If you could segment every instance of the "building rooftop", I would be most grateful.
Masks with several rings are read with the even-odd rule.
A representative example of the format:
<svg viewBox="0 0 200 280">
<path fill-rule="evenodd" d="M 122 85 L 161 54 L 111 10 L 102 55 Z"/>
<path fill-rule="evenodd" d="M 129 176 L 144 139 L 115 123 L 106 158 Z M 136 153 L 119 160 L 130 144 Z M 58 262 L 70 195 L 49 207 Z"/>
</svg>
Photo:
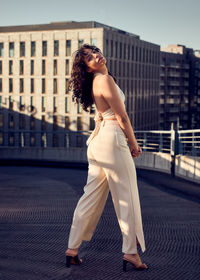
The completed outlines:
<svg viewBox="0 0 200 280">
<path fill-rule="evenodd" d="M 142 260 L 149 266 L 148 272 L 134 271 L 131 265 L 127 265 L 127 272 L 123 272 L 121 247 L 122 243 L 121 234 L 110 194 L 104 210 L 91 241 L 82 244 L 79 253 L 84 263 L 80 266 L 73 266 L 67 269 L 65 265 L 65 252 L 74 210 L 79 199 L 83 192 L 83 188 L 87 178 L 87 170 L 60 168 L 21 166 L 17 166 L 0 166 L 0 205 L 0 248 L 1 264 L 0 279 L 18 280 L 22 279 L 37 280 L 45 280 L 49 279 L 64 280 L 80 279 L 95 280 L 103 279 L 108 280 L 141 279 L 139 280 L 156 279 L 192 280 L 199 279 L 200 274 L 199 257 L 200 252 L 199 239 L 200 226 L 199 221 L 199 203 L 196 198 L 199 194 L 199 186 L 172 177 L 168 174 L 162 174 L 157 172 L 141 170 L 138 175 L 138 181 L 146 246 L 147 249 L 143 255 L 139 249 Z"/>
<path fill-rule="evenodd" d="M 0 29 L 0 33 L 14 32 L 39 31 L 57 30 L 72 29 L 76 29 L 95 28 L 103 28 L 109 30 L 115 31 L 119 33 L 124 34 L 135 37 L 139 39 L 140 37 L 137 35 L 119 29 L 94 21 L 85 21 L 81 22 L 73 21 L 65 21 L 63 22 L 52 22 L 48 24 L 39 24 L 29 25 L 9 26 L 1 26 Z"/>
</svg>

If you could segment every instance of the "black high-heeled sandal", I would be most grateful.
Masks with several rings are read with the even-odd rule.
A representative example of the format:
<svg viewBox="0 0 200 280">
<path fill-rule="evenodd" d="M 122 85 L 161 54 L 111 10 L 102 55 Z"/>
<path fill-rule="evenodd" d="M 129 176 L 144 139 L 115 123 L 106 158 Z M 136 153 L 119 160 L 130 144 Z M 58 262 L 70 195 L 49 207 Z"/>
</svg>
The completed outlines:
<svg viewBox="0 0 200 280">
<path fill-rule="evenodd" d="M 148 269 L 147 265 L 144 263 L 142 263 L 142 264 L 138 266 L 136 265 L 132 262 L 131 261 L 124 258 L 123 259 L 123 271 L 127 272 L 126 271 L 126 267 L 127 263 L 129 263 L 133 266 L 135 270 L 144 270 Z"/>
<path fill-rule="evenodd" d="M 83 262 L 82 261 L 79 257 L 78 255 L 73 256 L 69 255 L 66 255 L 66 267 L 70 267 L 71 264 L 78 265 L 79 265 Z"/>
</svg>

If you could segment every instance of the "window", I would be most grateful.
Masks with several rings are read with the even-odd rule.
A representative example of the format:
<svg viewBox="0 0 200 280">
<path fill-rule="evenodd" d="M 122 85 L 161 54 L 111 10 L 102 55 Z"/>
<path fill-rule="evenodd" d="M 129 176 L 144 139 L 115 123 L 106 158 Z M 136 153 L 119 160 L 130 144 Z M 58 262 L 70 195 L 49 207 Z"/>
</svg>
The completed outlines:
<svg viewBox="0 0 200 280">
<path fill-rule="evenodd" d="M 69 116 L 65 116 L 65 129 L 68 130 L 69 130 L 70 125 L 70 121 Z"/>
<path fill-rule="evenodd" d="M 67 94 L 69 91 L 69 79 L 67 77 L 65 80 L 65 93 Z"/>
<path fill-rule="evenodd" d="M 106 40 L 106 46 L 105 51 L 106 51 L 105 55 L 108 56 L 109 55 L 108 51 L 109 43 L 107 38 Z"/>
<path fill-rule="evenodd" d="M 95 38 L 91 38 L 91 45 L 97 46 L 97 39 Z"/>
<path fill-rule="evenodd" d="M 14 133 L 9 133 L 8 136 L 9 142 L 9 146 L 14 146 L 15 142 L 14 144 Z"/>
<path fill-rule="evenodd" d="M 42 80 L 42 93 L 45 93 L 46 91 L 46 82 L 44 78 Z"/>
<path fill-rule="evenodd" d="M 116 40 L 115 45 L 115 56 L 117 59 L 118 55 L 118 42 Z"/>
<path fill-rule="evenodd" d="M 9 91 L 10 93 L 13 92 L 13 79 L 11 78 L 9 78 Z"/>
<path fill-rule="evenodd" d="M 2 61 L 0 59 L 0 74 L 1 76 L 3 72 L 2 69 Z"/>
<path fill-rule="evenodd" d="M 126 44 L 124 42 L 124 59 L 126 59 Z"/>
<path fill-rule="evenodd" d="M 10 114 L 9 112 L 8 117 L 8 127 L 10 128 L 14 128 L 14 118 L 13 114 Z"/>
<path fill-rule="evenodd" d="M 71 40 L 66 40 L 66 56 L 71 56 Z"/>
<path fill-rule="evenodd" d="M 20 75 L 23 75 L 24 73 L 24 61 L 22 60 L 20 60 L 20 66 L 18 67 L 20 67 L 19 71 Z"/>
<path fill-rule="evenodd" d="M 58 135 L 57 134 L 53 134 L 53 147 L 59 147 L 59 142 Z"/>
<path fill-rule="evenodd" d="M 32 95 L 30 98 L 30 111 L 33 112 L 34 110 L 34 97 Z"/>
<path fill-rule="evenodd" d="M 128 45 L 128 61 L 130 58 L 130 45 Z"/>
<path fill-rule="evenodd" d="M 30 89 L 31 93 L 34 93 L 34 79 L 31 78 L 31 88 Z"/>
<path fill-rule="evenodd" d="M 120 42 L 120 54 L 119 58 L 122 58 L 122 42 Z"/>
<path fill-rule="evenodd" d="M 35 146 L 36 144 L 36 139 L 35 134 L 31 133 L 30 136 L 30 146 Z"/>
<path fill-rule="evenodd" d="M 69 61 L 70 60 L 66 59 L 65 68 L 65 75 L 69 75 Z"/>
<path fill-rule="evenodd" d="M 84 40 L 83 39 L 79 39 L 78 42 L 78 49 L 84 44 Z"/>
<path fill-rule="evenodd" d="M 24 111 L 25 110 L 24 101 L 24 97 L 22 96 L 20 96 L 20 111 Z"/>
<path fill-rule="evenodd" d="M 45 98 L 46 97 L 42 96 L 41 103 L 41 111 L 44 112 L 45 112 Z"/>
<path fill-rule="evenodd" d="M 43 147 L 47 147 L 47 137 L 46 133 L 42 133 L 41 136 L 41 146 Z"/>
<path fill-rule="evenodd" d="M 3 85 L 2 84 L 2 78 L 0 78 L 0 92 L 2 92 Z"/>
<path fill-rule="evenodd" d="M 82 112 L 82 108 L 80 103 L 78 103 L 77 106 L 77 113 L 81 113 Z"/>
<path fill-rule="evenodd" d="M 58 40 L 54 40 L 54 56 L 58 56 L 59 54 L 59 41 Z"/>
<path fill-rule="evenodd" d="M 53 93 L 57 93 L 57 79 L 55 77 L 53 80 Z"/>
<path fill-rule="evenodd" d="M 95 108 L 93 104 L 90 108 L 90 114 L 94 114 L 95 112 Z"/>
<path fill-rule="evenodd" d="M 3 114 L 1 112 L 0 117 L 0 127 L 2 128 L 4 125 Z"/>
<path fill-rule="evenodd" d="M 46 130 L 46 120 L 44 115 L 42 115 L 41 126 L 41 130 Z"/>
<path fill-rule="evenodd" d="M 42 41 L 42 56 L 47 56 L 47 41 Z"/>
<path fill-rule="evenodd" d="M 3 57 L 4 55 L 4 43 L 1 42 L 0 45 L 0 57 Z"/>
<path fill-rule="evenodd" d="M 10 42 L 9 45 L 9 57 L 13 57 L 14 55 L 14 42 Z"/>
<path fill-rule="evenodd" d="M 94 118 L 90 118 L 89 130 L 93 130 L 95 127 L 95 123 Z"/>
<path fill-rule="evenodd" d="M 53 75 L 57 75 L 58 74 L 57 71 L 57 61 L 58 60 L 54 59 L 53 70 Z"/>
<path fill-rule="evenodd" d="M 80 131 L 82 130 L 82 122 L 81 117 L 77 117 L 77 130 Z"/>
<path fill-rule="evenodd" d="M 138 61 L 138 47 L 136 45 L 136 61 Z"/>
<path fill-rule="evenodd" d="M 58 128 L 58 117 L 57 116 L 53 116 L 53 130 L 57 130 Z"/>
<path fill-rule="evenodd" d="M 19 117 L 19 128 L 21 129 L 25 129 L 26 124 L 25 121 L 25 115 L 24 114 L 20 114 Z"/>
<path fill-rule="evenodd" d="M 12 75 L 13 73 L 13 61 L 11 59 L 9 62 L 9 75 Z"/>
<path fill-rule="evenodd" d="M 25 42 L 20 42 L 20 57 L 26 56 L 25 55 Z"/>
<path fill-rule="evenodd" d="M 134 60 L 134 46 L 132 46 L 132 60 Z"/>
<path fill-rule="evenodd" d="M 42 75 L 45 75 L 46 73 L 46 60 L 43 59 L 42 62 Z"/>
<path fill-rule="evenodd" d="M 113 57 L 113 40 L 111 40 L 111 57 Z"/>
<path fill-rule="evenodd" d="M 31 114 L 30 119 L 30 128 L 31 130 L 35 129 L 35 119 Z"/>
<path fill-rule="evenodd" d="M 68 97 L 65 97 L 65 113 L 68 113 L 69 111 Z"/>
<path fill-rule="evenodd" d="M 23 93 L 24 91 L 24 79 L 22 78 L 20 78 L 20 93 Z"/>
<path fill-rule="evenodd" d="M 56 97 L 53 97 L 53 112 L 57 112 L 57 101 Z"/>
<path fill-rule="evenodd" d="M 31 57 L 34 57 L 36 54 L 36 43 L 37 42 L 33 41 L 31 43 Z"/>
<path fill-rule="evenodd" d="M 3 135 L 3 133 L 0 133 L 0 145 L 3 145 L 4 140 Z"/>
<path fill-rule="evenodd" d="M 12 96 L 9 96 L 9 109 L 13 109 L 13 101 Z"/>
<path fill-rule="evenodd" d="M 33 75 L 34 75 L 34 60 L 31 60 L 31 69 L 30 74 Z"/>
</svg>

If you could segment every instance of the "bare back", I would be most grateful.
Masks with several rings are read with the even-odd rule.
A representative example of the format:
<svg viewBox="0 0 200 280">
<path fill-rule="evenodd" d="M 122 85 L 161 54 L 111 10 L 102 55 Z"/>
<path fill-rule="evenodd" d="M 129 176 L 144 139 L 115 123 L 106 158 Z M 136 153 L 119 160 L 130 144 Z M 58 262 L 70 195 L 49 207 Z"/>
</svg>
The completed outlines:
<svg viewBox="0 0 200 280">
<path fill-rule="evenodd" d="M 102 113 L 109 109 L 110 107 L 110 106 L 106 100 L 102 95 L 101 90 L 101 85 L 99 77 L 99 75 L 98 75 L 94 77 L 93 81 L 92 90 L 92 94 L 94 101 L 95 104 L 98 111 L 98 112 Z"/>
</svg>

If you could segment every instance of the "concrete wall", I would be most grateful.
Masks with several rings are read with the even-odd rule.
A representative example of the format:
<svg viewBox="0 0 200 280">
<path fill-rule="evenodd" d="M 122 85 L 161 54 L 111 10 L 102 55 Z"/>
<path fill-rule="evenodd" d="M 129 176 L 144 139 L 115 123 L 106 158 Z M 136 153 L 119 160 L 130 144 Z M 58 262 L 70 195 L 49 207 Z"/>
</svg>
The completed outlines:
<svg viewBox="0 0 200 280">
<path fill-rule="evenodd" d="M 0 160 L 35 160 L 61 162 L 87 163 L 87 150 L 84 148 L 69 148 L 71 149 L 63 148 L 47 148 L 43 149 L 39 148 L 28 148 L 30 147 L 16 148 L 12 147 L 6 148 L 2 147 L 0 150 Z M 151 152 L 143 152 L 139 158 L 134 159 L 135 164 L 137 168 L 140 168 L 161 171 L 170 174 L 171 172 L 171 158 L 170 154 Z M 200 158 L 178 155 L 175 161 L 176 164 L 175 169 L 175 175 L 186 179 L 195 182 L 200 183 Z"/>
<path fill-rule="evenodd" d="M 200 158 L 198 157 L 193 157 L 181 155 L 177 155 L 176 158 L 175 174 L 180 177 L 185 178 L 194 182 L 200 183 Z"/>
</svg>

